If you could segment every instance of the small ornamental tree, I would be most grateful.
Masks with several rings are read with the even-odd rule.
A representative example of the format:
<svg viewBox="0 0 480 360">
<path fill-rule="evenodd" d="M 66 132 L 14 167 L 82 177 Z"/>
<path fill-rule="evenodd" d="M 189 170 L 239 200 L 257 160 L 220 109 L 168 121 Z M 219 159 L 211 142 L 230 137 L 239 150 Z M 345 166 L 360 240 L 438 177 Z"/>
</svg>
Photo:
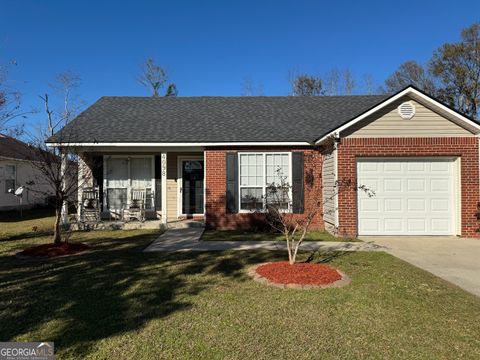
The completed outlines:
<svg viewBox="0 0 480 360">
<path fill-rule="evenodd" d="M 284 176 L 280 169 L 277 169 L 277 181 L 268 185 L 267 188 L 265 201 L 266 205 L 266 221 L 273 230 L 282 234 L 286 242 L 289 262 L 292 266 L 296 261 L 297 256 L 300 246 L 304 240 L 313 221 L 317 215 L 324 215 L 323 207 L 329 201 L 331 201 L 341 192 L 354 188 L 358 191 L 364 191 L 369 197 L 373 197 L 375 193 L 363 185 L 356 185 L 350 180 L 339 180 L 335 182 L 333 194 L 327 198 L 322 198 L 322 188 L 316 196 L 321 200 L 316 201 L 314 206 L 309 208 L 302 214 L 293 214 L 290 210 L 292 207 L 291 192 L 292 194 L 292 187 L 287 180 L 287 176 Z"/>
<path fill-rule="evenodd" d="M 53 243 L 58 245 L 62 243 L 62 236 L 63 224 L 68 224 L 68 205 L 77 203 L 78 190 L 87 184 L 92 170 L 83 162 L 79 161 L 80 154 L 77 148 L 70 145 L 75 131 L 75 126 L 69 123 L 80 109 L 80 103 L 74 99 L 75 91 L 81 79 L 73 73 L 68 72 L 58 75 L 56 87 L 62 92 L 62 107 L 56 111 L 51 108 L 48 93 L 41 97 L 44 104 L 46 119 L 46 127 L 39 130 L 38 135 L 31 136 L 29 143 L 31 148 L 24 154 L 25 158 L 36 171 L 37 175 L 26 184 L 29 190 L 39 193 L 46 197 L 54 195 L 53 204 L 55 211 L 55 219 L 53 235 Z M 46 143 L 47 139 L 55 135 L 55 146 L 50 146 Z M 42 187 L 34 186 L 42 183 Z"/>
</svg>

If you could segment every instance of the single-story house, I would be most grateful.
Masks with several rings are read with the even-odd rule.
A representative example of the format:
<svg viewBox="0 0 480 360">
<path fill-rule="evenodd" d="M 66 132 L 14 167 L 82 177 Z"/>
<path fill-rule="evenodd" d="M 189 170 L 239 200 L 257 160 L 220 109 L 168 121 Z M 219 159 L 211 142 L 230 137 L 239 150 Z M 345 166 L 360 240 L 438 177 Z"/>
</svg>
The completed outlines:
<svg viewBox="0 0 480 360">
<path fill-rule="evenodd" d="M 292 186 L 292 201 L 288 210 L 299 216 L 319 206 L 323 207 L 314 218 L 313 227 L 337 232 L 342 235 L 443 235 L 478 236 L 479 174 L 479 143 L 480 125 L 412 86 L 392 95 L 297 97 L 102 97 L 57 134 L 48 140 L 51 146 L 68 146 L 81 152 L 82 162 L 91 168 L 91 185 L 99 185 L 104 213 L 114 214 L 128 202 L 133 188 L 145 188 L 149 195 L 147 205 L 151 216 L 158 216 L 165 222 L 191 217 L 204 218 L 207 228 L 226 229 L 248 228 L 261 223 L 267 185 L 275 178 L 276 170 L 280 169 Z M 373 191 L 375 196 L 358 190 L 356 186 L 363 186 Z M 339 191 L 338 184 L 357 184 Z"/>
<path fill-rule="evenodd" d="M 36 152 L 27 144 L 19 140 L 6 135 L 0 134 L 0 211 L 7 210 L 18 209 L 21 203 L 23 208 L 30 208 L 36 206 L 46 205 L 48 196 L 53 194 L 49 185 L 42 173 L 38 168 L 32 165 L 32 161 L 36 159 Z M 20 198 L 11 193 L 21 187 L 24 187 L 20 202 Z"/>
</svg>

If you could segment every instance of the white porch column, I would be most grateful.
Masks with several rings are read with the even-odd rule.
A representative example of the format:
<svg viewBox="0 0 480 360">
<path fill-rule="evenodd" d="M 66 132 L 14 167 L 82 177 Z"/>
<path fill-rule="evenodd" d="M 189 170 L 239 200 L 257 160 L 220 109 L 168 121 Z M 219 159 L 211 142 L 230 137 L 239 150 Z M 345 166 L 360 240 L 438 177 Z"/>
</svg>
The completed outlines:
<svg viewBox="0 0 480 360">
<path fill-rule="evenodd" d="M 161 199 L 161 205 L 162 213 L 161 220 L 162 224 L 166 224 L 167 222 L 167 153 L 162 151 L 161 156 L 161 192 L 162 190 Z"/>
<path fill-rule="evenodd" d="M 66 176 L 67 164 L 68 158 L 67 160 L 67 155 L 64 149 L 61 149 L 61 166 L 60 170 L 61 182 L 62 191 L 65 197 L 66 183 Z M 68 204 L 66 199 L 64 199 L 62 206 L 61 215 L 61 219 L 63 225 L 68 224 Z"/>
</svg>

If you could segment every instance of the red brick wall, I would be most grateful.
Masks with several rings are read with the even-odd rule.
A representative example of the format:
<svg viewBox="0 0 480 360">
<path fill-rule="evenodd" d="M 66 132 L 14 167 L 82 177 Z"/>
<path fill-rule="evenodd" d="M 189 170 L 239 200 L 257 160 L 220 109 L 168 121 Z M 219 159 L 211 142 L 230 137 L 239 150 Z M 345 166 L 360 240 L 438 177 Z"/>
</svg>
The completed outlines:
<svg viewBox="0 0 480 360">
<path fill-rule="evenodd" d="M 311 148 L 278 148 L 274 149 L 270 148 L 256 149 L 216 149 L 206 149 L 205 154 L 206 178 L 206 227 L 212 229 L 253 229 L 265 226 L 262 214 L 239 213 L 231 214 L 226 212 L 226 201 L 225 197 L 226 189 L 226 152 L 242 152 L 251 151 L 255 152 L 270 151 L 304 151 L 304 174 L 305 182 L 304 186 L 305 198 L 305 214 L 315 209 L 319 210 L 314 219 L 312 224 L 312 228 L 323 229 L 324 224 L 322 218 L 321 210 L 317 205 L 321 200 L 321 179 L 322 157 L 319 151 Z M 304 216 L 303 214 L 293 215 L 298 218 Z"/>
<path fill-rule="evenodd" d="M 338 149 L 338 180 L 351 180 L 355 185 L 356 181 L 356 157 L 380 157 L 437 156 L 457 156 L 461 158 L 461 236 L 476 237 L 480 236 L 477 231 L 479 224 L 476 218 L 477 204 L 479 200 L 479 156 L 478 139 L 474 137 L 454 137 L 450 138 L 343 138 Z M 357 194 L 354 186 L 340 193 L 338 201 L 339 213 L 339 232 L 343 235 L 357 235 Z"/>
</svg>

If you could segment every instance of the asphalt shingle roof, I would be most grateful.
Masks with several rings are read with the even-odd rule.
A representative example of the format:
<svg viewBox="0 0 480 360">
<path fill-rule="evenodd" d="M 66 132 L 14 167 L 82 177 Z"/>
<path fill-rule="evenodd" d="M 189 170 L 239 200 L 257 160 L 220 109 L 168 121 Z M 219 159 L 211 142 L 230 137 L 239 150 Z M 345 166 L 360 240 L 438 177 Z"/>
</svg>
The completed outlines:
<svg viewBox="0 0 480 360">
<path fill-rule="evenodd" d="M 165 143 L 192 142 L 292 142 L 305 141 L 312 142 L 327 133 L 385 100 L 389 95 L 371 95 L 365 96 L 282 97 L 102 97 L 57 134 L 50 138 L 48 142 L 160 142 Z"/>
<path fill-rule="evenodd" d="M 10 158 L 14 159 L 25 160 L 37 160 L 41 161 L 42 159 L 38 152 L 41 151 L 37 148 L 32 147 L 29 145 L 19 140 L 3 134 L 0 134 L 0 157 Z"/>
</svg>

